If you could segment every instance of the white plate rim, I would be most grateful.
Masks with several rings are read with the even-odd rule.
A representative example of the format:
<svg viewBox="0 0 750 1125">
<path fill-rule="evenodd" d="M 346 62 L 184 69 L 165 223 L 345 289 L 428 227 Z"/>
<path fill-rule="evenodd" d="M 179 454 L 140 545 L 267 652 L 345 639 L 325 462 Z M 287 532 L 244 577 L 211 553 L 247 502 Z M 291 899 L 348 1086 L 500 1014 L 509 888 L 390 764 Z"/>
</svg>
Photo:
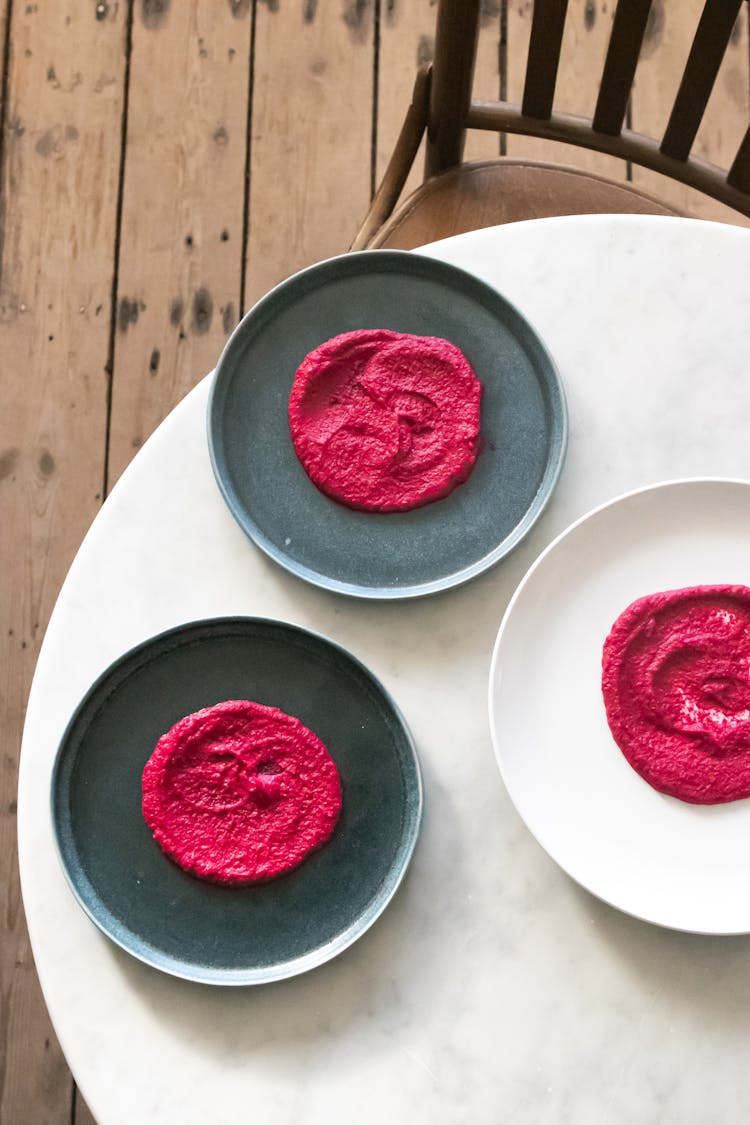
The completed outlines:
<svg viewBox="0 0 750 1125">
<path fill-rule="evenodd" d="M 574 882 L 603 903 L 631 917 L 667 930 L 705 936 L 740 936 L 750 934 L 750 909 L 747 922 L 741 927 L 726 928 L 710 927 L 702 928 L 680 925 L 629 907 L 577 875 L 555 855 L 553 851 L 528 824 L 504 766 L 497 736 L 494 696 L 494 688 L 504 635 L 518 602 L 537 571 L 562 542 L 574 534 L 579 527 L 603 512 L 641 495 L 682 486 L 722 485 L 739 486 L 750 489 L 750 478 L 723 476 L 691 476 L 664 479 L 620 493 L 586 511 L 556 535 L 531 564 L 514 591 L 503 615 L 493 647 L 487 687 L 488 720 L 494 756 L 502 780 L 513 807 L 526 829 L 549 858 Z"/>
</svg>

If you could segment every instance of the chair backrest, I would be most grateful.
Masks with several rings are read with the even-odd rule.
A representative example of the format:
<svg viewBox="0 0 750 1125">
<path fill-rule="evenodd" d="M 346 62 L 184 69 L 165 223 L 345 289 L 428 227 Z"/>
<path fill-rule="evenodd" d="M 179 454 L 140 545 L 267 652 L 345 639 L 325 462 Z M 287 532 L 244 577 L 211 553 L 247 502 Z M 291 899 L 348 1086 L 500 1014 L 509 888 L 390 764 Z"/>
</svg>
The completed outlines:
<svg viewBox="0 0 750 1125">
<path fill-rule="evenodd" d="M 597 100 L 591 118 L 554 111 L 553 102 L 568 0 L 535 0 L 522 105 L 472 100 L 472 83 L 481 5 L 480 0 L 440 0 L 428 114 L 426 167 L 428 176 L 461 162 L 466 128 L 531 135 L 594 149 L 637 163 L 692 186 L 750 216 L 750 124 L 729 170 L 723 170 L 690 153 L 743 0 L 706 0 L 663 137 L 659 141 L 623 127 L 652 0 L 618 0 Z"/>
</svg>

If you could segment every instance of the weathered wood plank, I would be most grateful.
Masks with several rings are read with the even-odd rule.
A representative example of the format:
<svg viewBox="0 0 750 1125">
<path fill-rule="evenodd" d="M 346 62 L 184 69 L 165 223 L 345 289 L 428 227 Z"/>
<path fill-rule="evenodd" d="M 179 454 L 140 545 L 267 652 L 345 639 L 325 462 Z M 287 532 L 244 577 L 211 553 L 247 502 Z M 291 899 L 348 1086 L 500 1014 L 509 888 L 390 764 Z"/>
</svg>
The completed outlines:
<svg viewBox="0 0 750 1125">
<path fill-rule="evenodd" d="M 0 0 L 0 123 L 3 119 L 5 86 L 6 72 L 5 68 L 6 60 L 6 55 L 9 51 L 10 44 L 9 39 L 9 7 L 8 0 Z"/>
<path fill-rule="evenodd" d="M 380 28 L 377 137 L 376 170 L 378 183 L 392 152 L 408 106 L 418 65 L 433 59 L 436 7 L 433 0 L 385 0 L 382 10 Z M 500 0 L 483 0 L 474 81 L 474 97 L 496 100 L 500 92 L 499 60 L 500 54 Z M 499 154 L 499 138 L 490 134 L 472 130 L 467 136 L 465 160 L 489 159 Z M 403 193 L 404 198 L 422 182 L 424 169 L 424 143 L 414 163 Z"/>
<path fill-rule="evenodd" d="M 246 305 L 251 304 L 279 280 L 305 265 L 346 250 L 368 209 L 371 184 L 375 9 L 374 0 L 348 0 L 324 3 L 313 0 L 263 0 L 257 7 L 252 101 L 251 162 L 249 193 L 249 235 L 246 259 Z"/>
<path fill-rule="evenodd" d="M 101 500 L 107 396 L 107 362 L 124 80 L 126 5 L 114 3 L 63 5 L 30 2 L 13 5 L 3 140 L 0 315 L 3 331 L 3 409 L 0 413 L 0 499 L 4 532 L 0 537 L 0 636 L 2 769 L 0 799 L 0 846 L 3 892 L 0 967 L 0 1121 L 58 1125 L 70 1119 L 71 1080 L 47 1016 L 35 974 L 22 912 L 15 856 L 17 763 L 23 717 L 33 669 L 48 616 L 74 553 Z"/>
<path fill-rule="evenodd" d="M 227 336 L 239 319 L 243 253 L 243 220 L 252 6 L 248 0 L 207 4 L 197 0 L 183 0 L 178 4 L 137 4 L 133 26 L 125 170 L 119 263 L 108 484 L 112 484 L 150 433 L 181 397 L 214 365 Z"/>
<path fill-rule="evenodd" d="M 94 1117 L 83 1098 L 79 1090 L 76 1090 L 75 1096 L 73 1116 L 71 1125 L 98 1125 Z"/>
<path fill-rule="evenodd" d="M 664 133 L 703 7 L 703 0 L 684 0 L 679 6 L 654 0 L 632 95 L 632 120 L 634 129 L 660 139 Z M 748 56 L 748 4 L 743 4 L 692 151 L 720 167 L 729 168 L 747 128 L 750 111 L 750 78 Z M 750 221 L 729 208 L 692 189 L 647 170 L 633 167 L 633 180 L 636 185 L 652 193 L 680 210 L 697 217 L 750 225 Z"/>
<path fill-rule="evenodd" d="M 564 30 L 554 100 L 556 110 L 593 117 L 611 31 L 616 0 L 570 0 Z M 628 176 L 625 162 L 598 152 L 530 137 L 507 135 L 506 155 L 521 159 L 540 160 L 569 165 L 622 181 Z M 533 8 L 533 0 L 508 0 L 507 27 L 507 100 L 516 105 L 522 102 Z"/>
</svg>

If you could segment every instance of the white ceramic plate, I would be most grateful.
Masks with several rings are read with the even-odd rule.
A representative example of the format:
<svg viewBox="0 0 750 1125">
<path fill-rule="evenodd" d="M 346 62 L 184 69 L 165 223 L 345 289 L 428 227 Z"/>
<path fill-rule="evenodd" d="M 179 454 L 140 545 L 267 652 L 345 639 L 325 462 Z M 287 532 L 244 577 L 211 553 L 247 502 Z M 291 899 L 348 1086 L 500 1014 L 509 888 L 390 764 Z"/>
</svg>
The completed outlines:
<svg viewBox="0 0 750 1125">
<path fill-rule="evenodd" d="M 630 767 L 610 735 L 600 689 L 602 644 L 614 620 L 635 598 L 652 592 L 702 584 L 750 584 L 750 481 L 706 479 L 669 482 L 624 495 L 589 513 L 560 535 L 533 564 L 516 591 L 500 627 L 492 661 L 489 690 L 490 725 L 499 768 L 517 810 L 539 843 L 571 877 L 606 902 L 639 918 L 676 929 L 700 933 L 731 934 L 750 932 L 750 800 L 712 806 L 690 805 L 655 791 Z"/>
</svg>

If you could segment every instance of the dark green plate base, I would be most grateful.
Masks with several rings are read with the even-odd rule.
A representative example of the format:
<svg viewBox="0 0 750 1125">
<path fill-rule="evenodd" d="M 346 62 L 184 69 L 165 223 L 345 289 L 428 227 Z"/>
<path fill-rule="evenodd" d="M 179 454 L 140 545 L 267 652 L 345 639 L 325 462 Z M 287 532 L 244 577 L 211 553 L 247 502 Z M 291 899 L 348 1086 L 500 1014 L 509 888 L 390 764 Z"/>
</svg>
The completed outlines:
<svg viewBox="0 0 750 1125">
<path fill-rule="evenodd" d="M 312 266 L 276 287 L 248 313 L 231 337 L 218 363 L 208 410 L 209 446 L 217 482 L 233 515 L 248 536 L 281 565 L 308 582 L 345 594 L 384 600 L 436 593 L 471 579 L 504 557 L 523 539 L 541 513 L 558 479 L 567 442 L 567 416 L 563 391 L 552 360 L 531 325 L 497 291 L 466 272 L 437 260 L 402 251 L 370 251 L 344 255 Z M 483 385 L 480 454 L 468 480 L 446 498 L 411 511 L 384 514 L 354 511 L 328 498 L 311 483 L 295 454 L 289 433 L 287 404 L 295 372 L 307 353 L 336 334 L 367 327 L 447 338 L 462 349 Z"/>
<path fill-rule="evenodd" d="M 319 965 L 347 947 L 371 925 L 391 899 L 409 862 L 419 829 L 422 803 L 420 772 L 411 737 L 393 701 L 369 672 L 342 648 L 319 636 L 287 624 L 255 618 L 225 618 L 184 625 L 147 641 L 114 663 L 92 687 L 68 725 L 54 769 L 52 791 L 53 821 L 64 869 L 75 895 L 92 920 L 119 945 L 148 964 L 183 978 L 217 984 L 252 984 L 281 979 Z M 332 839 L 294 871 L 264 884 L 240 888 L 213 885 L 188 875 L 163 855 L 141 815 L 141 772 L 159 737 L 184 715 L 226 699 L 250 699 L 294 714 L 321 738 L 338 766 L 343 786 L 343 810 Z"/>
</svg>

